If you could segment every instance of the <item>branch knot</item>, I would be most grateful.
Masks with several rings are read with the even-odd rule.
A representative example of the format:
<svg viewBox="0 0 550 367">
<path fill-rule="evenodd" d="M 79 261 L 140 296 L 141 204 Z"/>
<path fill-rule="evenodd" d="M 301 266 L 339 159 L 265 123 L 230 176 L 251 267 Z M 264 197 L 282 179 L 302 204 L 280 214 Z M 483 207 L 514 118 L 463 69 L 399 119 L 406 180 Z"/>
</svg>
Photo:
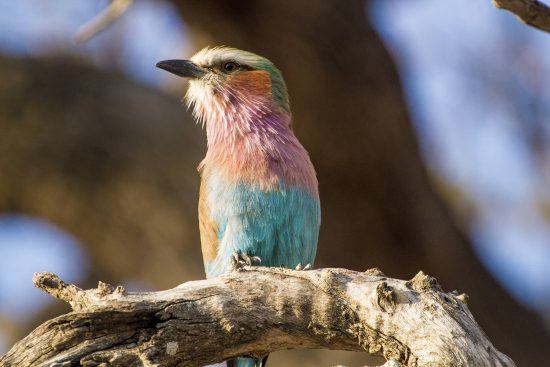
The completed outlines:
<svg viewBox="0 0 550 367">
<path fill-rule="evenodd" d="M 396 304 L 396 298 L 395 293 L 392 287 L 388 286 L 386 282 L 381 282 L 376 289 L 377 303 L 380 308 L 386 312 L 391 313 L 395 312 Z"/>
<path fill-rule="evenodd" d="M 411 280 L 406 282 L 406 286 L 418 292 L 437 291 L 442 291 L 442 289 L 435 278 L 430 276 L 426 274 L 422 271 L 419 271 Z"/>
</svg>

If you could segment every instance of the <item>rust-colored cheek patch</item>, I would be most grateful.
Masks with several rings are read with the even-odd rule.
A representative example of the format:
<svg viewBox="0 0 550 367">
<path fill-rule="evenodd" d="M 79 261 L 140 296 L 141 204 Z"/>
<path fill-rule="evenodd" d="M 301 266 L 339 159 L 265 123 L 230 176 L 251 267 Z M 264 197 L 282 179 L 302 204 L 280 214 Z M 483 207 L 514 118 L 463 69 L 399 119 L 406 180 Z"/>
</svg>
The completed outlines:
<svg viewBox="0 0 550 367">
<path fill-rule="evenodd" d="M 266 71 L 252 70 L 254 71 L 247 71 L 241 72 L 231 77 L 228 81 L 228 85 L 232 88 L 239 90 L 239 91 L 251 93 L 255 95 L 263 95 L 267 96 L 271 94 L 271 81 L 269 73 Z"/>
</svg>

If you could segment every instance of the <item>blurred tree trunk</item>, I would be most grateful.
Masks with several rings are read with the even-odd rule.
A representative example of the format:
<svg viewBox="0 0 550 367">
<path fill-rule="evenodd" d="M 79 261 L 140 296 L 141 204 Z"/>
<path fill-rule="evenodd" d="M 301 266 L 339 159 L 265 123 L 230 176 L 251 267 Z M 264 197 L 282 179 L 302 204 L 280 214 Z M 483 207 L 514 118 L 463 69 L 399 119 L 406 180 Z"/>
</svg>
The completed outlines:
<svg viewBox="0 0 550 367">
<path fill-rule="evenodd" d="M 391 276 L 410 276 L 420 267 L 436 277 L 445 285 L 468 293 L 471 297 L 471 309 L 493 342 L 521 365 L 541 365 L 547 362 L 550 339 L 539 317 L 513 300 L 494 279 L 477 259 L 468 240 L 458 227 L 432 187 L 419 153 L 394 63 L 381 41 L 368 22 L 364 1 L 310 0 L 281 1 L 277 0 L 177 0 L 182 17 L 190 25 L 198 47 L 223 44 L 253 51 L 268 57 L 283 70 L 291 95 L 296 133 L 310 152 L 319 176 L 323 215 L 317 266 L 342 266 L 359 270 L 377 266 Z"/>
<path fill-rule="evenodd" d="M 71 233 L 83 243 L 91 258 L 95 281 L 100 277 L 114 283 L 147 280 L 145 287 L 171 287 L 186 279 L 202 277 L 196 211 L 198 184 L 196 166 L 204 151 L 204 140 L 200 129 L 184 111 L 179 100 L 142 86 L 123 78 L 74 61 L 58 59 L 11 59 L 0 57 L 0 213 L 22 213 L 48 219 Z"/>
</svg>

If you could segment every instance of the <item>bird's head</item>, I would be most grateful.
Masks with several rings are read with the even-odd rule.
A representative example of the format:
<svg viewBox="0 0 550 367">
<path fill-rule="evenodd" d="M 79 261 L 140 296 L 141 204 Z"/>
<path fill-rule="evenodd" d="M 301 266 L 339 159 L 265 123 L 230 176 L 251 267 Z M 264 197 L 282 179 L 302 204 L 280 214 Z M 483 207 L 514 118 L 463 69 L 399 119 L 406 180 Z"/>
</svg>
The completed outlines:
<svg viewBox="0 0 550 367">
<path fill-rule="evenodd" d="M 186 98 L 187 102 L 194 107 L 195 114 L 203 121 L 217 120 L 228 115 L 256 114 L 262 114 L 268 111 L 276 111 L 290 113 L 289 100 L 285 83 L 281 73 L 270 60 L 253 53 L 228 47 L 205 48 L 197 53 L 188 60 L 167 60 L 156 63 L 158 67 L 179 76 L 190 78 L 190 83 Z"/>
</svg>

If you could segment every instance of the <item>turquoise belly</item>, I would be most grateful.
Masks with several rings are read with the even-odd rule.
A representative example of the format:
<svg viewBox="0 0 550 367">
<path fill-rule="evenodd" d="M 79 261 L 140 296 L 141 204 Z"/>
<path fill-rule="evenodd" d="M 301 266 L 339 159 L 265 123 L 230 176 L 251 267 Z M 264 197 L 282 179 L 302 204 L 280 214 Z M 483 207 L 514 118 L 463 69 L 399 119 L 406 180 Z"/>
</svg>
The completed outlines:
<svg viewBox="0 0 550 367">
<path fill-rule="evenodd" d="M 207 276 L 212 277 L 228 271 L 232 254 L 237 251 L 245 252 L 250 255 L 259 256 L 262 261 L 260 265 L 293 268 L 300 263 L 304 265 L 308 263 L 313 264 L 316 252 L 320 219 L 320 211 L 319 200 L 306 191 L 298 188 L 294 188 L 265 191 L 242 185 L 216 187 L 214 184 L 209 186 L 209 196 L 212 219 L 217 223 L 219 244 L 217 257 L 212 261 L 205 264 Z"/>
</svg>

